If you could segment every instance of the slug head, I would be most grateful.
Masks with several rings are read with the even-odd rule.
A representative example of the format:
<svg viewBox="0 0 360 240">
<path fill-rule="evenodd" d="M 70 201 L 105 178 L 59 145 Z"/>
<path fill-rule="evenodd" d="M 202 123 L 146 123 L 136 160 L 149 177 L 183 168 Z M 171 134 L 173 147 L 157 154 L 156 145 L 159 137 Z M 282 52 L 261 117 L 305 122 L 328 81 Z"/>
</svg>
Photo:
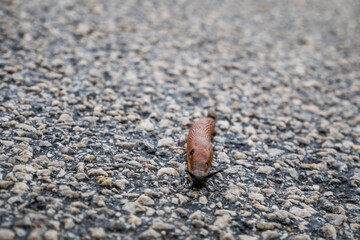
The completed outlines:
<svg viewBox="0 0 360 240">
<path fill-rule="evenodd" d="M 220 172 L 223 172 L 223 170 L 219 170 L 215 172 L 210 173 L 204 176 L 197 176 L 189 171 L 187 170 L 186 170 L 189 175 L 190 175 L 192 182 L 192 183 L 191 187 L 194 188 L 200 189 L 207 186 L 206 185 L 207 180 L 215 175 Z"/>
</svg>

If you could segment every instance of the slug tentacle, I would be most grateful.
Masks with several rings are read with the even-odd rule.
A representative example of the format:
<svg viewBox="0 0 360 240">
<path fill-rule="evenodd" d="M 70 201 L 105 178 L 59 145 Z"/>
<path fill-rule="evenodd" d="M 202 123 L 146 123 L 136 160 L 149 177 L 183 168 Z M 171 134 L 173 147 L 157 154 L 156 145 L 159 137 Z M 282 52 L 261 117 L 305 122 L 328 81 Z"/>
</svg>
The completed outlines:
<svg viewBox="0 0 360 240">
<path fill-rule="evenodd" d="M 217 171 L 207 174 L 209 175 L 204 176 L 204 177 L 206 180 L 212 177 L 218 173 L 223 172 L 223 170 L 217 170 Z"/>
</svg>

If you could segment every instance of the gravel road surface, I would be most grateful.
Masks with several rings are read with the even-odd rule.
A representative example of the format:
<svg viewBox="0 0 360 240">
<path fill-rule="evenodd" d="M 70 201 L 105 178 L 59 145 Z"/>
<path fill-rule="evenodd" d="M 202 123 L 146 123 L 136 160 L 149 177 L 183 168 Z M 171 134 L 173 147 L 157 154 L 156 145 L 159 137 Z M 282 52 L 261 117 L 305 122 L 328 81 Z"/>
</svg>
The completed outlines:
<svg viewBox="0 0 360 240">
<path fill-rule="evenodd" d="M 360 0 L 219 1 L 140 1 L 0 0 L 0 239 L 126 239 L 197 239 L 248 240 L 289 239 L 293 240 L 324 239 L 360 239 Z M 188 130 L 195 120 L 205 116 L 211 109 L 217 112 L 216 133 L 213 139 L 214 159 L 212 170 L 222 169 L 226 170 L 210 180 L 208 190 L 196 191 L 189 189 L 185 149 Z"/>
</svg>

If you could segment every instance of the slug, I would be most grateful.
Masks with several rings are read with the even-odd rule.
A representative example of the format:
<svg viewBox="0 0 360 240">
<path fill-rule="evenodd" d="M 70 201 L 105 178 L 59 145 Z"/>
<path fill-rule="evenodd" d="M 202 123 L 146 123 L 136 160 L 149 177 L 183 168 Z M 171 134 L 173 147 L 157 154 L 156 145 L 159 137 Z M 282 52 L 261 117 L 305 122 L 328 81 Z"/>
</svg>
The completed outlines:
<svg viewBox="0 0 360 240">
<path fill-rule="evenodd" d="M 221 170 L 210 173 L 210 169 L 213 159 L 213 149 L 211 144 L 211 140 L 212 136 L 215 132 L 215 117 L 210 115 L 206 118 L 204 118 L 196 121 L 191 127 L 189 131 L 187 142 L 187 152 L 188 172 L 190 176 L 190 180 L 193 188 L 197 188 L 200 189 L 204 187 L 206 188 L 205 184 L 207 180 L 216 174 L 224 170 Z"/>
</svg>

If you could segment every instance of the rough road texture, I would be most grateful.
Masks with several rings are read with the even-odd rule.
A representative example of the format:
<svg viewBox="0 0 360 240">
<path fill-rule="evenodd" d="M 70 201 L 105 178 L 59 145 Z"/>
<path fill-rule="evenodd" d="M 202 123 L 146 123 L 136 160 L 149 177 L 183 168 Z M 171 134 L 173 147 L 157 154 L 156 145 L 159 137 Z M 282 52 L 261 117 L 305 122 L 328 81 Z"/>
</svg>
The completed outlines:
<svg viewBox="0 0 360 240">
<path fill-rule="evenodd" d="M 210 239 L 360 239 L 360 113 L 360 2 L 328 0 L 310 1 L 163 1 L 46 1 L 0 0 L 0 13 L 0 239 L 132 239 L 136 238 L 193 239 L 205 238 Z M 211 192 L 187 190 L 185 143 L 188 130 L 193 120 L 205 116 L 210 108 L 214 108 L 218 114 L 217 131 L 213 141 L 214 155 L 213 169 L 228 169 L 211 180 Z"/>
</svg>

